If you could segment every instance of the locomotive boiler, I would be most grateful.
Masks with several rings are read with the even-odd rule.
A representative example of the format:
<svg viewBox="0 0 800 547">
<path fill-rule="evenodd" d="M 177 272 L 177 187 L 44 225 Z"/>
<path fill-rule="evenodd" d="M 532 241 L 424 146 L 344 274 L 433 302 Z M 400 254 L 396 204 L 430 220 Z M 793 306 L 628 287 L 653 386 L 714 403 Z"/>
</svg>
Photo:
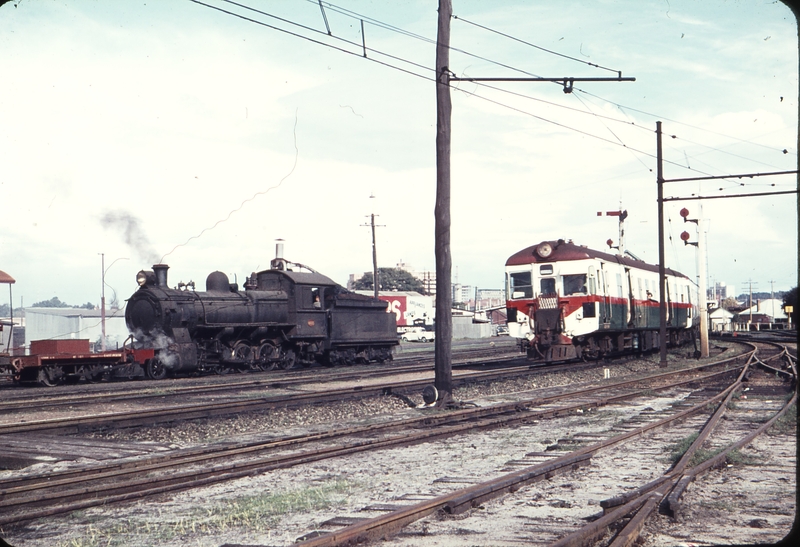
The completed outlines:
<svg viewBox="0 0 800 547">
<path fill-rule="evenodd" d="M 349 291 L 322 274 L 280 258 L 272 260 L 271 268 L 251 275 L 245 282 L 242 290 L 221 271 L 208 274 L 205 291 L 195 291 L 192 283 L 169 288 L 167 278 L 168 265 L 155 264 L 152 271 L 141 271 L 137 276 L 138 290 L 129 298 L 126 309 L 126 325 L 139 343 L 155 349 L 155 355 L 145 366 L 147 375 L 152 378 L 162 378 L 169 374 L 199 372 L 223 373 L 236 369 L 270 370 L 279 367 L 284 369 L 316 363 L 332 365 L 391 361 L 393 346 L 397 345 L 395 315 L 386 312 L 386 303 Z"/>
<path fill-rule="evenodd" d="M 517 338 L 529 357 L 549 361 L 567 360 L 576 358 L 597 359 L 603 356 L 627 352 L 640 352 L 660 347 L 659 332 L 660 283 L 658 267 L 633 258 L 605 253 L 574 244 L 570 240 L 545 241 L 522 250 L 509 257 L 506 263 L 507 317 L 510 335 Z M 667 343 L 674 345 L 695 339 L 698 326 L 697 291 L 693 283 L 681 273 L 666 268 Z"/>
</svg>

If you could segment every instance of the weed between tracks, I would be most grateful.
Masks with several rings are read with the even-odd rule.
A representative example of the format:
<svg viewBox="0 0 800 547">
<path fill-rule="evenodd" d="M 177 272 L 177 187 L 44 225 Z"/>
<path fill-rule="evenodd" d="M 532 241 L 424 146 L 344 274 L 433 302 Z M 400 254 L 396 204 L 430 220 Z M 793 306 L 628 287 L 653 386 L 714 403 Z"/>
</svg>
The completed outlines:
<svg viewBox="0 0 800 547">
<path fill-rule="evenodd" d="M 792 404 L 785 414 L 777 419 L 773 425 L 767 430 L 767 435 L 794 435 L 797 430 L 797 409 L 796 404 Z"/>
<path fill-rule="evenodd" d="M 673 444 L 670 448 L 670 454 L 668 460 L 671 464 L 676 464 L 689 448 L 699 435 L 697 432 Z M 734 465 L 759 465 L 759 460 L 745 454 L 738 449 L 734 449 L 729 452 L 726 458 L 727 463 Z M 728 447 L 724 447 L 713 450 L 708 450 L 701 447 L 697 450 L 688 463 L 689 468 L 700 464 L 724 451 Z"/>
<path fill-rule="evenodd" d="M 196 536 L 199 545 L 200 538 L 234 529 L 252 533 L 267 533 L 285 515 L 323 509 L 340 504 L 359 486 L 352 481 L 337 479 L 323 485 L 296 490 L 222 500 L 208 507 L 190 509 L 188 514 L 170 522 L 159 518 L 157 522 L 135 518 L 125 518 L 108 527 L 98 527 L 94 524 L 88 524 L 81 536 L 59 544 L 59 547 L 119 547 L 133 545 L 152 545 L 178 538 L 192 542 Z M 73 515 L 83 520 L 90 518 L 82 511 Z"/>
</svg>

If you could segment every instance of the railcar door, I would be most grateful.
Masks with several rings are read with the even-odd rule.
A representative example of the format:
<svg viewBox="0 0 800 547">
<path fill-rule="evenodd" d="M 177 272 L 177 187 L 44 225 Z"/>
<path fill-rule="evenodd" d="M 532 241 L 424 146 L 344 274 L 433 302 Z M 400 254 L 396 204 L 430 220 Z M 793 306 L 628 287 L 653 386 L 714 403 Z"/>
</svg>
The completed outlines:
<svg viewBox="0 0 800 547">
<path fill-rule="evenodd" d="M 611 309 L 609 291 L 607 283 L 607 277 L 608 273 L 605 269 L 605 263 L 600 262 L 599 279 L 600 291 L 602 296 L 601 303 L 602 308 L 601 311 L 601 319 L 600 324 L 602 329 L 609 329 L 611 321 Z"/>
<path fill-rule="evenodd" d="M 639 315 L 638 312 L 638 307 L 636 303 L 633 284 L 633 280 L 630 268 L 625 268 L 625 272 L 627 280 L 628 290 L 628 308 L 629 312 L 628 323 L 628 327 L 636 327 L 636 320 Z"/>
</svg>

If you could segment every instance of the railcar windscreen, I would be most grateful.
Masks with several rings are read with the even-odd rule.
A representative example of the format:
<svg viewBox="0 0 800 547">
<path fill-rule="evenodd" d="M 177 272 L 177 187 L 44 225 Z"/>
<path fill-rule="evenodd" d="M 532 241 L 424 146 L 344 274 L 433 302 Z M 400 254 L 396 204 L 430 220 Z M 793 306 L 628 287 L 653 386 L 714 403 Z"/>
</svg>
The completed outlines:
<svg viewBox="0 0 800 547">
<path fill-rule="evenodd" d="M 578 274 L 574 275 L 563 275 L 564 296 L 576 294 L 587 294 L 587 289 L 586 282 L 587 278 L 586 274 Z"/>
<path fill-rule="evenodd" d="M 533 298 L 533 293 L 531 276 L 531 272 L 520 272 L 510 273 L 509 278 L 509 293 L 512 299 L 527 298 Z"/>
</svg>

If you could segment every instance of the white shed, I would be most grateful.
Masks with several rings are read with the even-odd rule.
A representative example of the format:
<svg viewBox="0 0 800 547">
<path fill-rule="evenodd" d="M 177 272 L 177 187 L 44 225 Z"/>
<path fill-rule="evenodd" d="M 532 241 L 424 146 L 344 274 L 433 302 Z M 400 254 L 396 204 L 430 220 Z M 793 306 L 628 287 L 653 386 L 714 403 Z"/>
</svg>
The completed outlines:
<svg viewBox="0 0 800 547">
<path fill-rule="evenodd" d="M 32 307 L 25 308 L 26 326 L 26 345 L 35 340 L 62 339 L 88 339 L 91 344 L 99 343 L 102 331 L 101 309 L 64 308 L 52 308 Z M 114 349 L 122 346 L 129 334 L 125 321 L 125 314 L 124 309 L 106 310 L 106 345 L 108 349 Z"/>
</svg>

